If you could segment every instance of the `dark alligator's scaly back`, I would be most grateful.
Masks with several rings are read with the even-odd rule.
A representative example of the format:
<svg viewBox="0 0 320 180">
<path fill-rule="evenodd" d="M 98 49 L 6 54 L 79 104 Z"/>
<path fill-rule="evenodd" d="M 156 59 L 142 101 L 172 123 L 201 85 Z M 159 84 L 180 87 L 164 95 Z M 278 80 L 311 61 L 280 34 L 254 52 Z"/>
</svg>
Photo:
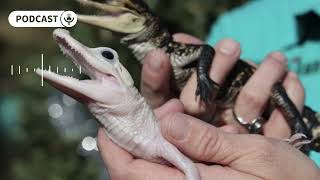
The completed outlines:
<svg viewBox="0 0 320 180">
<path fill-rule="evenodd" d="M 158 21 L 153 21 L 155 22 L 150 23 L 143 31 L 136 34 L 128 35 L 121 39 L 121 43 L 125 44 L 130 48 L 137 59 L 140 63 L 143 63 L 143 60 L 146 54 L 151 51 L 157 49 L 165 48 L 171 41 L 172 43 L 172 37 L 170 33 L 164 28 L 162 27 Z"/>
<path fill-rule="evenodd" d="M 225 81 L 221 87 L 216 98 L 217 104 L 221 107 L 225 108 L 229 107 L 233 107 L 232 106 L 237 96 L 241 90 L 242 88 L 252 75 L 254 73 L 255 69 L 255 68 L 244 61 L 237 61 L 237 62 L 230 73 L 229 73 L 225 79 Z"/>
</svg>

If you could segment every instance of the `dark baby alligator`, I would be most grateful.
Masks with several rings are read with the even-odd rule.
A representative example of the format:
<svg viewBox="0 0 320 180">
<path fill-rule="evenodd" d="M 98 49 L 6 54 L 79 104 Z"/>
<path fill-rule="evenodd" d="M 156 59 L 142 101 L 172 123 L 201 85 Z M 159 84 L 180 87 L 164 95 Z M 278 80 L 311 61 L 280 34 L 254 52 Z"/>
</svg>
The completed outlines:
<svg viewBox="0 0 320 180">
<path fill-rule="evenodd" d="M 121 43 L 126 44 L 141 63 L 146 54 L 152 50 L 160 48 L 164 50 L 170 58 L 177 90 L 181 90 L 184 86 L 191 74 L 195 71 L 197 72 L 197 87 L 196 94 L 203 102 L 212 102 L 222 109 L 233 106 L 236 98 L 242 88 L 255 71 L 255 67 L 242 60 L 237 61 L 233 69 L 227 77 L 224 83 L 220 86 L 209 78 L 209 71 L 213 58 L 215 55 L 215 50 L 208 44 L 199 45 L 182 43 L 174 41 L 172 36 L 165 27 L 161 25 L 160 20 L 150 9 L 146 3 L 141 0 L 108 0 L 104 3 L 88 0 L 78 0 L 81 4 L 101 10 L 105 14 L 101 15 L 78 15 L 78 21 L 85 23 L 118 33 L 122 36 Z M 289 124 L 293 134 L 302 133 L 313 141 L 305 149 L 320 151 L 320 120 L 319 115 L 306 106 L 302 116 L 288 96 L 280 82 L 272 87 L 271 98 L 271 104 L 275 107 L 280 109 L 287 120 Z"/>
</svg>

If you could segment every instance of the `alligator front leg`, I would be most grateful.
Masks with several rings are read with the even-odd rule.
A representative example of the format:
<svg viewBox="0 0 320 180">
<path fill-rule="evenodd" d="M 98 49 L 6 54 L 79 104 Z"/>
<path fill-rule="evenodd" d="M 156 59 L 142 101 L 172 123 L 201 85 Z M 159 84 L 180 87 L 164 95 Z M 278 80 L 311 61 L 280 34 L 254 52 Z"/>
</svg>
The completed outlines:
<svg viewBox="0 0 320 180">
<path fill-rule="evenodd" d="M 211 46 L 207 45 L 203 45 L 201 52 L 198 59 L 197 72 L 197 85 L 196 96 L 200 96 L 200 100 L 204 102 L 208 103 L 212 102 L 213 98 L 215 98 L 216 93 L 217 94 L 220 87 L 217 83 L 210 79 L 209 74 L 212 62 L 215 55 L 215 51 Z"/>
</svg>

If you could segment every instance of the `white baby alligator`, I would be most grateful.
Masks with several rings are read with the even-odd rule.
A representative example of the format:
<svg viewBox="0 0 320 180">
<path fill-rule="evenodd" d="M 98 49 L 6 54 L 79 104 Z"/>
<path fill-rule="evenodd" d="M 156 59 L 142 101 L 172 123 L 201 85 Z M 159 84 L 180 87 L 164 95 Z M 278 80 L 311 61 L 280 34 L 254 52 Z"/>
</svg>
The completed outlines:
<svg viewBox="0 0 320 180">
<path fill-rule="evenodd" d="M 194 163 L 188 158 L 181 153 L 178 149 L 163 138 L 158 121 L 154 113 L 134 86 L 133 80 L 129 73 L 122 65 L 119 60 L 118 54 L 114 50 L 105 47 L 93 48 L 89 48 L 84 45 L 73 38 L 67 30 L 60 29 L 56 29 L 53 34 L 54 39 L 58 44 L 65 55 L 71 58 L 74 63 L 79 67 L 81 66 L 83 73 L 89 76 L 90 80 L 79 80 L 75 78 L 56 74 L 45 70 L 37 69 L 36 73 L 43 76 L 47 82 L 66 94 L 87 105 L 90 111 L 104 128 L 107 135 L 112 141 L 129 152 L 136 157 L 145 159 L 152 162 L 161 163 L 168 162 L 182 171 L 185 175 L 187 180 L 201 180 L 198 171 Z"/>
</svg>

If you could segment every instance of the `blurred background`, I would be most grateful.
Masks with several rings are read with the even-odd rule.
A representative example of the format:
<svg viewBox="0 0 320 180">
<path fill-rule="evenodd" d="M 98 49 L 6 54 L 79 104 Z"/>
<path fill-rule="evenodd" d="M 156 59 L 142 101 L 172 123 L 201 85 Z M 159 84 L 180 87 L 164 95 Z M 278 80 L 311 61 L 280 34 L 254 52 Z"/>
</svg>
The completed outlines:
<svg viewBox="0 0 320 180">
<path fill-rule="evenodd" d="M 105 169 L 101 164 L 98 153 L 92 151 L 88 152 L 83 149 L 81 143 L 83 139 L 88 136 L 95 137 L 97 126 L 88 113 L 85 107 L 46 84 L 42 88 L 40 79 L 33 72 L 33 68 L 41 67 L 41 53 L 44 53 L 44 67 L 70 68 L 74 67 L 60 52 L 52 37 L 53 28 L 14 28 L 9 25 L 7 18 L 11 11 L 18 10 L 70 10 L 85 13 L 85 10 L 74 1 L 70 0 L 1 0 L 0 7 L 0 112 L 0 179 L 29 180 L 52 180 L 75 179 L 80 180 L 91 179 L 105 179 L 106 175 Z M 218 15 L 245 2 L 244 0 L 146 0 L 153 10 L 160 16 L 171 32 L 185 32 L 205 40 L 210 29 L 210 25 L 214 22 Z M 122 62 L 128 69 L 134 78 L 136 85 L 140 84 L 140 65 L 134 61 L 132 55 L 128 49 L 119 44 L 119 39 L 109 32 L 100 30 L 78 23 L 75 27 L 69 29 L 74 37 L 91 47 L 106 46 L 114 48 L 119 52 Z M 11 64 L 15 67 L 21 66 L 21 75 L 15 70 L 13 76 L 10 72 Z M 67 72 L 66 74 L 78 76 L 78 73 Z M 30 69 L 27 73 L 26 67 Z"/>
</svg>

